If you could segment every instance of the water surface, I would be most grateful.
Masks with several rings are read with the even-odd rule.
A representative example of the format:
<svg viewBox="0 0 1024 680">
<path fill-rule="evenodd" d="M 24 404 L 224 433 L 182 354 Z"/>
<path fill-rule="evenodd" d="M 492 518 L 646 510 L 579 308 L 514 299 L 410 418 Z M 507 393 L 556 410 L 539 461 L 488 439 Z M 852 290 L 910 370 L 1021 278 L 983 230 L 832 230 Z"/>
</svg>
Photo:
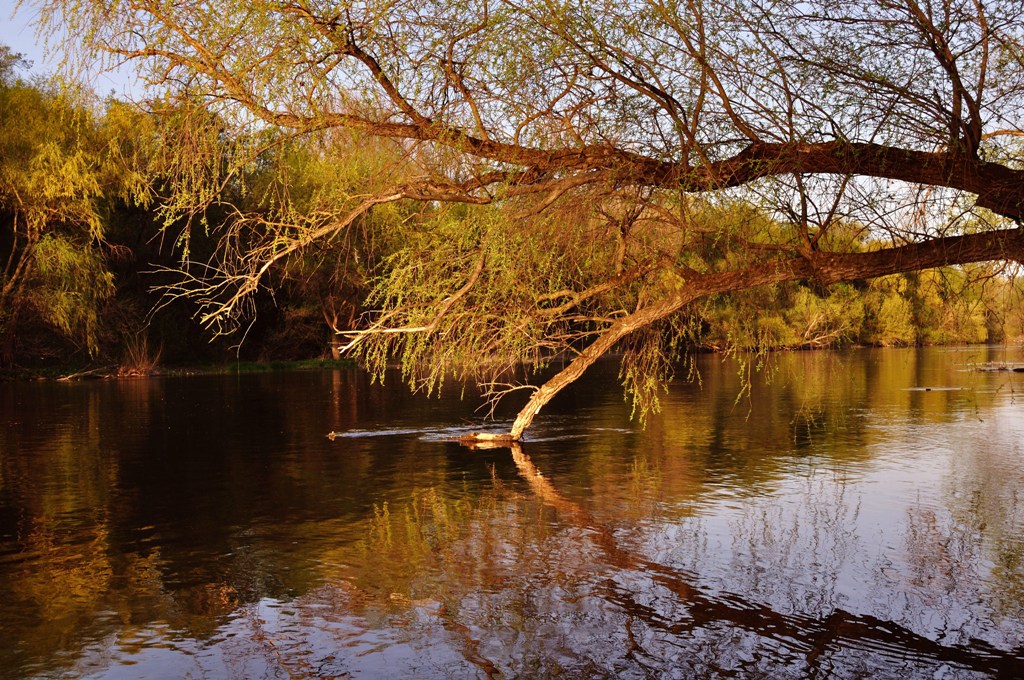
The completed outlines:
<svg viewBox="0 0 1024 680">
<path fill-rule="evenodd" d="M 0 384 L 0 675 L 19 677 L 845 677 L 889 676 L 960 678 L 1024 675 L 1024 373 L 972 371 L 987 361 L 1024 361 L 1019 347 L 783 353 L 769 376 L 756 375 L 746 396 L 735 364 L 713 356 L 700 357 L 700 384 L 677 384 L 644 430 L 631 421 L 612 365 L 602 365 L 542 413 L 523 448 L 470 451 L 446 439 L 479 426 L 474 400 L 452 392 L 437 400 L 409 394 L 396 380 L 381 388 L 355 370 L 64 384 Z"/>
</svg>

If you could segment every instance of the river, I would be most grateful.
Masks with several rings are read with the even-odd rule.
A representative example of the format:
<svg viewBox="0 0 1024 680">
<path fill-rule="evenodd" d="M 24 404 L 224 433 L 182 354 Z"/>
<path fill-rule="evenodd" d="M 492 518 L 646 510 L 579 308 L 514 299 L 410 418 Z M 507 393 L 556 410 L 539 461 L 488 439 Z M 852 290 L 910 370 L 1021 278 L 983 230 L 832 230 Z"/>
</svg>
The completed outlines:
<svg viewBox="0 0 1024 680">
<path fill-rule="evenodd" d="M 99 678 L 472 677 L 843 677 L 959 678 L 1024 676 L 1024 373 L 978 371 L 991 362 L 1024 362 L 1021 347 L 783 352 L 767 373 L 753 373 L 749 394 L 732 359 L 698 356 L 699 381 L 676 383 L 645 428 L 632 421 L 612 364 L 602 364 L 542 412 L 521 449 L 468 450 L 449 439 L 481 426 L 477 399 L 454 388 L 435 398 L 410 394 L 396 374 L 382 387 L 356 369 L 65 383 L 0 384 L 0 677 L 94 677 Z M 512 413 L 499 411 L 498 431 Z"/>
</svg>

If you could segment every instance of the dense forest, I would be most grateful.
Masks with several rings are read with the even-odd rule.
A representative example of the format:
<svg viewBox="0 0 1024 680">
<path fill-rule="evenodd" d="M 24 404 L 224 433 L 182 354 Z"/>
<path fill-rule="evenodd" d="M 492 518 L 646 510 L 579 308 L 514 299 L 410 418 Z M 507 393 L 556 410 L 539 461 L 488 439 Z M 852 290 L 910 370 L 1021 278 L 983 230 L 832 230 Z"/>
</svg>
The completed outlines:
<svg viewBox="0 0 1024 680">
<path fill-rule="evenodd" d="M 193 231 L 187 241 L 180 238 L 182 227 L 164 213 L 160 147 L 155 115 L 127 102 L 99 98 L 90 90 L 54 80 L 21 78 L 28 64 L 4 47 L 0 47 L 0 287 L 0 366 L 9 375 L 25 375 L 24 369 L 98 367 L 123 375 L 151 372 L 161 366 L 225 361 L 240 358 L 260 360 L 330 357 L 334 323 L 353 324 L 374 264 L 364 258 L 385 253 L 368 232 L 363 254 L 353 252 L 350 243 L 331 244 L 281 268 L 256 297 L 246 337 L 216 338 L 201 327 L 189 302 L 176 302 L 167 287 L 186 260 L 211 249 L 210 235 L 225 216 L 216 206 L 240 199 L 259 211 L 261 202 L 273 199 L 266 185 L 271 168 L 252 167 L 245 177 L 224 188 L 220 202 L 201 216 L 205 228 Z M 292 148 L 279 161 L 298 173 L 312 173 L 320 150 Z M 227 154 L 231 142 L 218 139 Z"/>
<path fill-rule="evenodd" d="M 87 88 L 36 78 L 27 81 L 21 56 L 0 47 L 0 366 L 8 376 L 34 369 L 96 367 L 121 375 L 147 374 L 165 366 L 248 359 L 265 361 L 339 357 L 339 332 L 366 327 L 366 316 L 399 290 L 424 284 L 409 273 L 417 268 L 402 248 L 427 233 L 449 233 L 454 242 L 472 225 L 520 220 L 517 204 L 481 205 L 408 200 L 382 203 L 363 212 L 349 231 L 330 235 L 274 263 L 246 302 L 239 332 L 216 334 L 205 325 L 195 287 L 204 279 L 195 269 L 216 262 L 221 229 L 237 212 L 280 220 L 283 205 L 296 223 L 315 224 L 319 216 L 354 196 L 371 193 L 380 176 L 411 172 L 408 148 L 348 131 L 328 131 L 291 138 L 269 125 L 243 138 L 203 109 L 153 100 L 142 105 L 101 98 Z M 956 265 L 824 287 L 803 279 L 711 296 L 685 314 L 686 342 L 693 348 L 721 350 L 750 347 L 796 349 L 845 346 L 1020 342 L 1024 337 L 1021 281 L 1005 263 Z M 729 222 L 731 233 L 763 247 L 793 239 L 787 217 L 743 202 L 704 208 L 704 219 Z M 626 231 L 643 221 L 624 204 L 585 215 L 554 209 L 547 219 L 580 238 L 619 229 L 617 267 L 622 272 Z M 866 252 L 889 245 L 873 239 L 871 230 L 853 221 L 832 226 L 826 238 L 850 252 Z M 195 146 L 196 167 L 162 150 L 161 141 L 178 130 Z M 208 192 L 197 211 L 174 203 L 189 182 Z M 726 257 L 725 244 L 709 238 L 691 257 Z M 647 227 L 646 239 L 658 238 L 657 227 Z M 210 190 L 210 177 L 224 179 Z"/>
</svg>

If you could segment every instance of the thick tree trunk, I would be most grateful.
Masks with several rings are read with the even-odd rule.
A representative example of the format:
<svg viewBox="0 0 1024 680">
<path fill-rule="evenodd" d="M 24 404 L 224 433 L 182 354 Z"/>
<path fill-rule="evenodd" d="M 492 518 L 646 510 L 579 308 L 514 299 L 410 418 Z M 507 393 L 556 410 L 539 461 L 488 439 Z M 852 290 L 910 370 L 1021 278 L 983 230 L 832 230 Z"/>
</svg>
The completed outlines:
<svg viewBox="0 0 1024 680">
<path fill-rule="evenodd" d="M 596 340 L 563 369 L 537 389 L 516 417 L 508 439 L 519 441 L 543 407 L 563 389 L 574 382 L 596 361 L 629 334 L 677 312 L 693 301 L 713 294 L 744 290 L 764 285 L 803 279 L 813 279 L 825 285 L 945 266 L 984 261 L 1006 260 L 1024 262 L 1024 229 L 1010 229 L 937 239 L 905 246 L 864 253 L 839 254 L 814 252 L 806 256 L 763 263 L 749 268 L 729 272 L 698 275 L 687 280 L 684 289 L 674 296 L 623 317 L 599 334 Z"/>
</svg>

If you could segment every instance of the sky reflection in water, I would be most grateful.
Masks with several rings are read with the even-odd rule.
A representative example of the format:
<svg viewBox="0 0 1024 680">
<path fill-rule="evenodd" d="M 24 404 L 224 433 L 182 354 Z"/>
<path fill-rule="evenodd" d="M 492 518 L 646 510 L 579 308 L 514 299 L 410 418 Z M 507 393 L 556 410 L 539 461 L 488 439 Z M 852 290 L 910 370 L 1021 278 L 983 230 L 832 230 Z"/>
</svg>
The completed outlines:
<svg viewBox="0 0 1024 680">
<path fill-rule="evenodd" d="M 356 370 L 82 384 L 0 385 L 0 675 L 22 676 L 205 677 L 531 677 L 858 676 L 955 677 L 1024 674 L 1024 426 L 1023 375 L 966 370 L 975 362 L 1022 359 L 1019 348 L 795 353 L 780 355 L 774 372 L 740 400 L 736 367 L 716 357 L 701 357 L 701 385 L 677 384 L 645 431 L 635 427 L 608 365 L 544 412 L 524 448 L 469 451 L 447 440 L 482 426 L 470 421 L 475 403 L 452 395 L 430 400 L 407 394 L 401 386 L 374 387 Z"/>
</svg>

